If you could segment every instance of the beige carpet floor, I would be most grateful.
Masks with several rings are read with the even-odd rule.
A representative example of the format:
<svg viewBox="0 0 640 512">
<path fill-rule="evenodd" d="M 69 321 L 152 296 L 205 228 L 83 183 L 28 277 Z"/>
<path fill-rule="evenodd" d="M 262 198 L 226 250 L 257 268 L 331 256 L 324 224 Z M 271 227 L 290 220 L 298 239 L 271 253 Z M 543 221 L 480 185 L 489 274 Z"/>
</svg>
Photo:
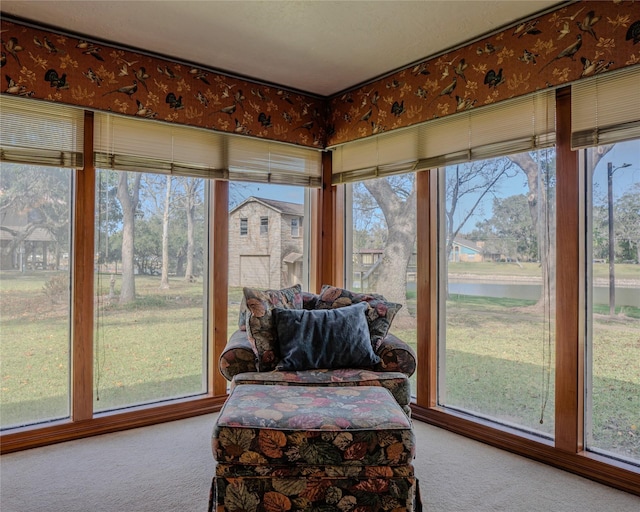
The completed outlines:
<svg viewBox="0 0 640 512">
<path fill-rule="evenodd" d="M 128 431 L 106 435 L 5 455 L 0 458 L 0 511 L 12 512 L 206 512 L 209 486 L 215 468 L 209 443 L 215 414 Z M 419 477 L 425 510 L 431 512 L 501 511 L 512 512 L 640 512 L 640 498 L 544 465 L 476 442 L 416 421 L 418 452 L 414 464 Z"/>
</svg>

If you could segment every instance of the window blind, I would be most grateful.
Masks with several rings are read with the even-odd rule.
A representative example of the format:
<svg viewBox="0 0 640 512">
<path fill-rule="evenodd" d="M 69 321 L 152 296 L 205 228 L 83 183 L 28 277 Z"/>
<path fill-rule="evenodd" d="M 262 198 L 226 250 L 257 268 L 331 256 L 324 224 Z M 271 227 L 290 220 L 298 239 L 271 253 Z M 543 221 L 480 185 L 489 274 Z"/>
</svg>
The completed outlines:
<svg viewBox="0 0 640 512">
<path fill-rule="evenodd" d="M 97 168 L 216 178 L 226 178 L 227 174 L 224 162 L 224 138 L 215 133 L 157 122 L 101 113 L 95 113 L 94 140 L 95 164 Z"/>
<path fill-rule="evenodd" d="M 321 156 L 319 151 L 243 136 L 222 134 L 196 128 L 179 126 L 148 120 L 144 120 L 103 113 L 95 113 L 94 145 L 96 166 L 100 168 L 244 181 L 252 181 L 305 186 L 321 186 Z"/>
<path fill-rule="evenodd" d="M 83 168 L 83 152 L 84 110 L 55 103 L 45 102 L 2 94 L 0 98 L 0 161 L 7 162 L 66 168 Z"/>
<path fill-rule="evenodd" d="M 572 84 L 571 94 L 572 102 L 572 149 L 576 149 L 640 138 L 640 66 L 634 66 L 617 71 L 611 72 Z"/>
<path fill-rule="evenodd" d="M 228 136 L 228 167 L 230 180 L 247 181 L 315 187 L 321 187 L 321 153 L 315 150 L 269 141 L 236 136 Z"/>
<path fill-rule="evenodd" d="M 379 135 L 333 148 L 333 183 L 342 183 L 443 166 L 475 160 L 491 158 L 553 145 L 555 141 L 555 93 L 552 89 L 426 122 L 409 128 Z"/>
</svg>

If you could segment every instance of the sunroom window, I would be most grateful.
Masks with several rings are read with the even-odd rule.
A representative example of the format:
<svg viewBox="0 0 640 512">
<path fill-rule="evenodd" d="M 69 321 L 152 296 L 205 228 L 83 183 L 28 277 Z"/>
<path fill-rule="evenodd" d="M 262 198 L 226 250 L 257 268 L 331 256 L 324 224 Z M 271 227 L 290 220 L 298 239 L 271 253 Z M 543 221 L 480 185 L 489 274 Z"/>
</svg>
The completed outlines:
<svg viewBox="0 0 640 512">
<path fill-rule="evenodd" d="M 523 153 L 446 167 L 439 174 L 439 284 L 438 295 L 440 343 L 438 401 L 440 405 L 504 425 L 550 437 L 554 434 L 555 347 L 553 326 L 555 295 L 555 217 L 554 212 L 555 152 L 551 149 Z"/>
<path fill-rule="evenodd" d="M 71 296 L 74 234 L 72 228 L 75 169 L 83 167 L 83 111 L 69 107 L 38 103 L 4 95 L 0 98 L 2 109 L 0 132 L 0 145 L 2 149 L 2 168 L 0 174 L 0 297 L 2 304 L 0 358 L 0 382 L 1 430 L 70 417 L 71 412 Z"/>
<path fill-rule="evenodd" d="M 639 418 L 640 398 L 640 265 L 640 139 L 586 149 L 587 234 L 586 284 L 587 304 L 587 371 L 585 444 L 589 450 L 639 464 L 640 460 Z"/>
<path fill-rule="evenodd" d="M 640 84 L 640 72 L 636 67 L 597 77 L 574 85 L 572 99 L 572 146 L 579 151 L 584 188 L 582 196 L 586 213 L 585 259 L 583 271 L 586 309 L 585 348 L 585 413 L 584 444 L 588 451 L 640 466 L 639 412 L 640 408 L 640 268 L 640 105 L 637 94 Z"/>
</svg>

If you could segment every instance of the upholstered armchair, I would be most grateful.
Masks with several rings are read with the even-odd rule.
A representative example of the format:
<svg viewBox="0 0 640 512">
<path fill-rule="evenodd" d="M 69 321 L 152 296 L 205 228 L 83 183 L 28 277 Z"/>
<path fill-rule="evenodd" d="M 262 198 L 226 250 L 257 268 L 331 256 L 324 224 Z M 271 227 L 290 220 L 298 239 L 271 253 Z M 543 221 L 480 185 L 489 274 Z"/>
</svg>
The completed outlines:
<svg viewBox="0 0 640 512">
<path fill-rule="evenodd" d="M 411 396 L 409 378 L 416 370 L 416 356 L 412 348 L 402 340 L 387 331 L 400 305 L 389 302 L 381 295 L 355 293 L 351 291 L 325 285 L 319 295 L 303 292 L 296 286 L 282 290 L 259 290 L 245 288 L 239 316 L 238 329 L 231 336 L 219 359 L 219 371 L 234 387 L 241 384 L 266 384 L 316 386 L 381 386 L 389 390 L 408 415 Z"/>
</svg>

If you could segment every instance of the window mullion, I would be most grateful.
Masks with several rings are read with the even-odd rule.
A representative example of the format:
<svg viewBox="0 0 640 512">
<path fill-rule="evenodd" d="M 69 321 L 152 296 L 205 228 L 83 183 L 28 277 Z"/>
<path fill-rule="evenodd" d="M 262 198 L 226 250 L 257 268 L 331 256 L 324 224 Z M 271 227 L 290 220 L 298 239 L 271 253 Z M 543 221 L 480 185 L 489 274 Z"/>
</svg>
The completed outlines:
<svg viewBox="0 0 640 512">
<path fill-rule="evenodd" d="M 556 200 L 557 216 L 556 255 L 556 373 L 555 438 L 556 448 L 566 452 L 575 453 L 583 450 L 584 412 L 584 286 L 580 274 L 584 264 L 584 255 L 582 239 L 584 231 L 583 207 L 580 198 L 580 177 L 577 153 L 571 150 L 571 93 L 569 89 L 562 89 L 557 92 L 556 102 L 557 124 L 556 129 L 557 173 L 557 196 Z"/>
<path fill-rule="evenodd" d="M 85 112 L 84 123 L 84 151 L 85 157 L 84 170 L 76 171 L 75 206 L 73 236 L 75 241 L 73 246 L 72 327 L 71 374 L 71 417 L 74 422 L 91 419 L 93 415 L 93 339 L 94 255 L 95 251 L 94 240 L 95 184 L 95 168 L 93 158 L 93 112 Z"/>
</svg>

